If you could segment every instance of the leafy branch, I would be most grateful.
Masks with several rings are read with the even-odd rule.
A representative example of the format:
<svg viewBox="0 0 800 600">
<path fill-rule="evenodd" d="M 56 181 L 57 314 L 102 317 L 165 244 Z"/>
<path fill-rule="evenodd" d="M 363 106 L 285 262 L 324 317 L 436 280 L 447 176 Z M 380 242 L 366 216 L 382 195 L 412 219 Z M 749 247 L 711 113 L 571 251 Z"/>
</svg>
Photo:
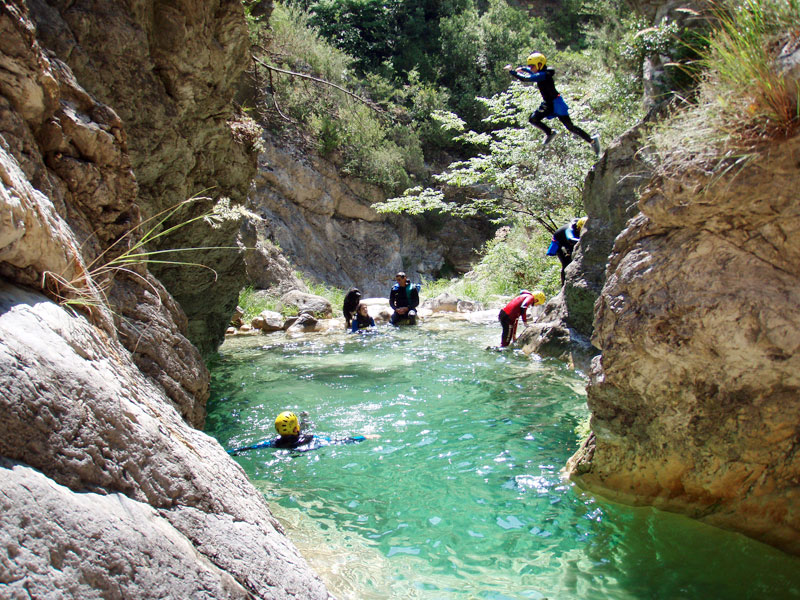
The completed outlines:
<svg viewBox="0 0 800 600">
<path fill-rule="evenodd" d="M 557 138 L 546 147 L 542 147 L 543 135 L 528 125 L 527 118 L 535 109 L 540 99 L 536 89 L 513 83 L 508 90 L 489 98 L 479 98 L 489 113 L 484 122 L 490 130 L 486 132 L 465 131 L 464 121 L 452 113 L 440 112 L 431 115 L 443 129 L 457 133 L 455 139 L 478 149 L 479 153 L 469 159 L 451 163 L 444 172 L 433 177 L 439 186 L 432 188 L 410 188 L 403 195 L 372 205 L 378 212 L 418 214 L 433 210 L 460 216 L 486 215 L 498 222 L 505 222 L 518 218 L 534 220 L 551 232 L 558 228 L 551 215 L 567 209 L 578 210 L 585 175 L 592 163 L 591 153 L 587 146 L 560 128 Z M 445 201 L 445 190 L 448 186 L 468 190 L 470 195 L 464 203 Z M 570 110 L 578 121 L 587 109 L 576 104 Z"/>
</svg>

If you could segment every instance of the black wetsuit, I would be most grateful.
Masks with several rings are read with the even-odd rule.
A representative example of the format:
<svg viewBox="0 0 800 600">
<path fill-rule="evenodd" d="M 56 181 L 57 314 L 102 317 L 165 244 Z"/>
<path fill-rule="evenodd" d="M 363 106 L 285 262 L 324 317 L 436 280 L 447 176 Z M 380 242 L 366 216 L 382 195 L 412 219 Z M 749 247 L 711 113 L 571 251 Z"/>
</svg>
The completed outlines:
<svg viewBox="0 0 800 600">
<path fill-rule="evenodd" d="M 397 325 L 401 322 L 407 320 L 411 324 L 415 324 L 416 314 L 416 309 L 419 303 L 419 284 L 413 285 L 409 283 L 406 287 L 402 287 L 396 282 L 390 292 L 389 302 L 390 306 L 394 311 L 391 317 L 390 321 L 392 325 Z M 408 307 L 409 311 L 404 314 L 397 314 L 397 308 Z"/>
<path fill-rule="evenodd" d="M 572 261 L 572 253 L 580 237 L 580 233 L 577 227 L 578 219 L 573 219 L 571 222 L 559 228 L 553 235 L 553 240 L 560 245 L 556 253 L 562 265 L 561 274 L 561 283 L 563 287 L 565 280 L 565 269 Z"/>
<path fill-rule="evenodd" d="M 530 116 L 529 121 L 532 125 L 540 129 L 549 137 L 554 131 L 541 121 L 545 119 L 558 118 L 569 131 L 577 135 L 585 141 L 592 145 L 592 137 L 581 128 L 573 123 L 568 113 L 568 107 L 556 89 L 554 82 L 555 69 L 548 67 L 538 72 L 529 67 L 520 67 L 522 74 L 517 70 L 509 70 L 511 76 L 526 83 L 535 82 L 542 96 L 543 101 L 537 110 Z"/>
<path fill-rule="evenodd" d="M 350 328 L 352 319 L 356 312 L 356 310 L 361 298 L 361 292 L 356 288 L 351 288 L 346 295 L 343 302 L 343 314 L 346 321 L 346 328 Z"/>
<path fill-rule="evenodd" d="M 367 315 L 366 318 L 360 314 L 356 313 L 352 323 L 351 332 L 356 332 L 362 329 L 371 327 L 375 327 L 375 322 L 373 318 Z"/>
<path fill-rule="evenodd" d="M 302 434 L 295 436 L 281 436 L 260 442 L 254 445 L 228 450 L 228 454 L 236 455 L 243 451 L 264 448 L 290 449 L 301 452 L 317 449 L 324 446 L 347 444 L 363 441 L 367 438 L 359 435 L 341 439 L 332 439 L 328 437 L 311 434 Z"/>
</svg>

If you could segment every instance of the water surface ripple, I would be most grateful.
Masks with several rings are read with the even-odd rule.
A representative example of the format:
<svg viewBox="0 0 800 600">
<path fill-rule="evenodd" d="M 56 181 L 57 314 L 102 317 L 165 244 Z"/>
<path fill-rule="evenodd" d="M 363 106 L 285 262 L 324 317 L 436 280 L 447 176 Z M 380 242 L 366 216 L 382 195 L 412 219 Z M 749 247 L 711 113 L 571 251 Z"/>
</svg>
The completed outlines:
<svg viewBox="0 0 800 600">
<path fill-rule="evenodd" d="M 619 506 L 584 492 L 559 476 L 560 469 L 577 447 L 576 427 L 587 418 L 583 377 L 558 361 L 534 360 L 519 353 L 486 351 L 500 337 L 497 324 L 437 321 L 415 328 L 380 327 L 370 335 L 338 335 L 288 340 L 281 335 L 228 339 L 214 364 L 207 430 L 227 448 L 254 443 L 273 435 L 273 419 L 281 410 L 309 411 L 314 432 L 334 437 L 355 434 L 380 434 L 380 439 L 303 453 L 260 449 L 236 457 L 305 556 L 339 600 L 402 599 L 651 599 L 800 598 L 800 560 L 736 534 L 705 526 L 689 519 L 651 509 Z"/>
</svg>

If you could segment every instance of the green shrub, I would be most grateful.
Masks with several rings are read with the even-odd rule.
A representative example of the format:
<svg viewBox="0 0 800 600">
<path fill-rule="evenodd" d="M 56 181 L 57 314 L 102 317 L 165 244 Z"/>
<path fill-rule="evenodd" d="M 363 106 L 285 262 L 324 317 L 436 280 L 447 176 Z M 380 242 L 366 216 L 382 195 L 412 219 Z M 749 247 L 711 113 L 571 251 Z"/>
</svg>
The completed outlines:
<svg viewBox="0 0 800 600">
<path fill-rule="evenodd" d="M 792 135 L 800 125 L 800 83 L 786 79 L 777 63 L 777 56 L 788 41 L 796 38 L 800 0 L 746 0 L 742 2 L 728 2 L 717 5 L 717 24 L 705 40 L 705 48 L 700 49 L 702 70 L 697 76 L 700 88 L 691 100 L 652 133 L 651 141 L 660 155 L 659 170 L 665 177 L 682 172 L 694 165 L 702 164 L 703 168 L 722 173 L 746 161 L 764 142 Z"/>
<path fill-rule="evenodd" d="M 294 274 L 307 286 L 309 293 L 326 298 L 330 302 L 334 312 L 343 305 L 344 297 L 347 291 L 314 280 L 299 271 Z"/>
<path fill-rule="evenodd" d="M 518 224 L 508 228 L 506 235 L 497 236 L 485 245 L 481 261 L 474 270 L 478 278 L 485 283 L 491 294 L 514 295 L 521 289 L 538 289 L 543 291 L 548 299 L 560 291 L 560 263 L 557 258 L 545 256 L 551 240 L 551 234 L 539 225 L 524 226 Z"/>
<path fill-rule="evenodd" d="M 244 311 L 243 321 L 248 322 L 266 310 L 277 312 L 281 312 L 280 307 L 280 301 L 278 297 L 266 294 L 262 291 L 257 293 L 252 286 L 248 286 L 240 292 L 238 306 Z"/>
<path fill-rule="evenodd" d="M 408 112 L 402 109 L 379 112 L 369 98 L 366 83 L 353 76 L 352 59 L 323 40 L 309 24 L 309 15 L 298 8 L 276 4 L 268 28 L 259 22 L 251 23 L 258 31 L 264 53 L 259 60 L 267 65 L 327 82 L 333 85 L 277 71 L 259 64 L 257 74 L 264 100 L 260 108 L 267 128 L 280 133 L 293 133 L 294 139 L 303 139 L 321 155 L 335 162 L 344 172 L 364 179 L 393 193 L 401 190 L 409 184 L 409 169 L 419 178 L 425 174 L 420 136 L 415 133 L 416 124 L 396 124 L 391 117 L 408 121 Z M 387 84 L 379 90 L 386 98 L 403 97 L 403 90 Z M 360 101 L 342 90 L 346 90 L 365 101 Z"/>
<path fill-rule="evenodd" d="M 485 244 L 480 261 L 468 275 L 458 278 L 430 281 L 424 280 L 421 294 L 422 298 L 433 298 L 446 291 L 461 298 L 474 300 L 485 304 L 499 296 L 512 296 L 518 294 L 521 289 L 542 290 L 548 299 L 560 292 L 560 263 L 557 258 L 545 256 L 552 235 L 537 224 L 527 227 L 518 224 L 499 231 L 497 236 Z M 569 219 L 565 215 L 564 222 Z"/>
<path fill-rule="evenodd" d="M 747 0 L 729 4 L 728 10 L 718 10 L 719 25 L 709 37 L 707 55 L 702 61 L 707 71 L 706 82 L 714 84 L 716 101 L 712 105 L 718 118 L 725 128 L 746 135 L 786 135 L 795 129 L 800 118 L 800 82 L 788 80 L 776 64 L 776 58 L 787 41 L 796 40 L 800 15 L 800 0 Z"/>
</svg>

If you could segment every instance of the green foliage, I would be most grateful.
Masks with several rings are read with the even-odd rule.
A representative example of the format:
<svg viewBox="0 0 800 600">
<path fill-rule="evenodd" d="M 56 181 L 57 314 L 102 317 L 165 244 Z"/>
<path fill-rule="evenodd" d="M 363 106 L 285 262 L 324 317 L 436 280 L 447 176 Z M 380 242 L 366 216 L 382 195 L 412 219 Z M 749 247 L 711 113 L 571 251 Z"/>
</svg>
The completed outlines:
<svg viewBox="0 0 800 600">
<path fill-rule="evenodd" d="M 426 80 L 433 82 L 438 66 L 439 21 L 446 16 L 460 11 L 472 3 L 467 0 L 321 0 L 316 2 L 304 2 L 305 6 L 312 14 L 311 22 L 331 44 L 355 58 L 357 67 L 362 74 L 382 72 L 390 77 L 416 70 L 422 72 Z"/>
<path fill-rule="evenodd" d="M 661 157 L 659 168 L 666 174 L 684 171 L 689 164 L 703 163 L 722 172 L 748 159 L 759 145 L 766 141 L 792 135 L 800 125 L 800 83 L 788 80 L 777 64 L 777 57 L 786 44 L 796 39 L 800 0 L 747 0 L 738 3 L 732 1 L 717 4 L 716 24 L 700 49 L 702 57 L 698 64 L 703 68 L 697 75 L 699 86 L 691 101 L 653 133 L 651 140 Z"/>
<path fill-rule="evenodd" d="M 343 305 L 344 297 L 347 291 L 311 279 L 303 273 L 297 272 L 294 274 L 305 284 L 309 291 L 309 293 L 326 298 L 335 310 Z"/>
<path fill-rule="evenodd" d="M 483 282 L 483 286 L 493 294 L 514 295 L 521 289 L 541 289 L 549 299 L 560 291 L 560 262 L 556 259 L 546 256 L 546 250 L 551 240 L 551 233 L 539 225 L 526 227 L 518 224 L 507 229 L 506 235 L 499 235 L 485 245 L 481 262 L 474 269 L 478 280 Z M 562 220 L 567 221 L 566 215 Z"/>
<path fill-rule="evenodd" d="M 445 172 L 434 177 L 441 183 L 458 187 L 491 186 L 491 192 L 471 198 L 468 202 L 461 204 L 443 201 L 443 193 L 437 190 L 416 188 L 409 190 L 401 197 L 391 199 L 374 207 L 381 212 L 420 212 L 434 209 L 462 216 L 484 214 L 501 221 L 516 217 L 527 217 L 543 221 L 550 214 L 564 207 L 576 209 L 580 202 L 583 181 L 591 163 L 592 153 L 588 145 L 577 141 L 563 131 L 547 148 L 542 149 L 542 133 L 525 126 L 528 114 L 534 111 L 540 100 L 537 89 L 514 83 L 508 90 L 489 99 L 480 99 L 490 115 L 484 121 L 497 129 L 490 133 L 464 132 L 457 139 L 479 147 L 485 151 L 466 160 L 452 163 Z M 573 119 L 578 122 L 587 111 L 585 107 L 573 105 Z M 459 121 L 451 115 L 448 121 L 452 127 Z"/>
<path fill-rule="evenodd" d="M 454 162 L 434 179 L 439 185 L 469 188 L 472 196 L 469 201 L 460 203 L 447 201 L 441 188 L 418 186 L 407 190 L 401 195 L 374 206 L 379 212 L 406 212 L 417 214 L 427 211 L 439 211 L 461 216 L 486 215 L 502 223 L 518 218 L 533 220 L 554 230 L 558 225 L 552 216 L 561 212 L 577 213 L 580 209 L 584 180 L 595 158 L 589 146 L 566 130 L 555 119 L 551 126 L 560 134 L 546 147 L 542 146 L 544 134 L 528 125 L 528 117 L 540 105 L 541 97 L 536 87 L 514 82 L 504 91 L 489 98 L 478 98 L 487 114 L 482 123 L 488 131 L 468 130 L 459 115 L 440 111 L 431 114 L 443 130 L 459 132 L 454 139 L 475 149 L 469 159 Z M 568 103 L 572 120 L 587 130 L 599 132 L 602 139 L 612 139 L 632 125 L 641 114 L 640 87 L 628 74 L 598 67 L 602 63 L 596 53 L 561 52 L 552 54 L 548 63 L 557 67 L 557 86 Z"/>
<path fill-rule="evenodd" d="M 265 100 L 261 107 L 262 116 L 271 130 L 303 136 L 320 154 L 336 163 L 344 173 L 351 174 L 396 193 L 408 186 L 412 176 L 422 178 L 426 176 L 420 136 L 414 123 L 401 126 L 393 122 L 388 113 L 380 113 L 332 86 L 276 72 L 259 65 L 258 75 Z M 262 26 L 260 33 L 263 48 L 267 49 L 262 62 L 288 71 L 297 72 L 324 80 L 363 97 L 367 94 L 366 84 L 353 77 L 352 60 L 344 53 L 331 47 L 310 27 L 308 14 L 276 3 L 270 22 L 270 30 Z M 385 88 L 381 92 L 390 97 L 399 91 Z M 408 119 L 407 111 L 401 110 L 399 116 Z M 401 91 L 401 95 L 412 94 L 415 90 Z M 420 87 L 418 80 L 413 85 Z"/>
<path fill-rule="evenodd" d="M 708 40 L 708 51 L 702 62 L 715 89 L 715 107 L 719 118 L 731 129 L 745 128 L 758 135 L 771 132 L 785 134 L 794 128 L 800 115 L 800 82 L 787 80 L 774 61 L 787 41 L 797 40 L 800 0 L 746 0 L 742 2 L 729 3 L 730 9 L 718 11 L 719 24 Z"/>
<path fill-rule="evenodd" d="M 407 84 L 414 88 L 426 84 L 430 97 L 417 104 L 415 94 L 400 102 L 418 123 L 426 123 L 429 110 L 422 116 L 419 109 L 427 104 L 429 108 L 444 108 L 443 100 L 449 103 L 447 107 L 458 112 L 474 127 L 479 126 L 482 107 L 474 101 L 476 96 L 496 93 L 507 84 L 508 78 L 501 68 L 505 63 L 527 55 L 532 44 L 550 51 L 555 46 L 547 36 L 545 21 L 529 17 L 526 12 L 509 6 L 505 0 L 490 0 L 478 3 L 467 0 L 321 0 L 317 2 L 302 2 L 311 12 L 310 23 L 335 47 L 353 57 L 355 70 L 368 78 L 376 91 L 391 82 L 392 87 Z M 424 141 L 433 136 L 429 130 L 419 134 Z"/>
<path fill-rule="evenodd" d="M 632 16 L 625 20 L 626 29 L 619 55 L 633 65 L 641 65 L 645 58 L 661 55 L 672 54 L 672 47 L 679 33 L 678 26 L 676 22 L 663 19 L 659 25 L 650 27 L 644 18 L 637 16 Z"/>
<path fill-rule="evenodd" d="M 139 222 L 101 252 L 90 262 L 84 266 L 77 254 L 68 269 L 63 272 L 43 271 L 41 286 L 62 305 L 87 311 L 92 316 L 96 316 L 98 307 L 111 308 L 107 292 L 117 276 L 123 275 L 138 281 L 153 292 L 156 297 L 160 297 L 160 292 L 152 283 L 143 267 L 154 264 L 187 267 L 197 267 L 211 271 L 215 280 L 218 274 L 210 267 L 201 263 L 174 258 L 179 255 L 184 258 L 187 253 L 211 250 L 225 250 L 238 251 L 237 247 L 213 247 L 203 246 L 152 250 L 147 247 L 167 238 L 176 231 L 197 222 L 202 222 L 214 229 L 220 227 L 224 222 L 242 220 L 246 210 L 238 206 L 232 207 L 229 198 L 219 198 L 216 202 L 211 198 L 198 194 Z M 201 214 L 187 215 L 187 211 L 200 206 L 208 206 Z"/>
<path fill-rule="evenodd" d="M 431 298 L 445 292 L 486 304 L 500 296 L 514 296 L 522 289 L 536 289 L 544 291 L 546 297 L 550 298 L 558 293 L 560 288 L 560 263 L 557 259 L 544 256 L 551 239 L 551 234 L 540 226 L 524 227 L 518 224 L 511 227 L 502 228 L 494 239 L 489 241 L 481 251 L 482 257 L 471 273 L 461 278 L 424 281 L 421 293 L 424 298 Z M 569 216 L 563 216 L 564 223 L 568 220 Z"/>
<path fill-rule="evenodd" d="M 272 295 L 266 294 L 262 291 L 256 292 L 252 286 L 248 286 L 240 292 L 238 305 L 243 311 L 243 321 L 248 322 L 266 310 L 277 312 L 281 313 L 281 306 L 279 298 Z"/>
<path fill-rule="evenodd" d="M 397 15 L 399 2 L 397 0 L 388 2 L 381 0 L 323 0 L 313 5 L 310 24 L 318 29 L 322 35 L 341 51 L 356 58 L 356 63 L 362 72 L 376 68 L 392 56 L 394 41 L 397 36 Z"/>
<path fill-rule="evenodd" d="M 450 91 L 452 102 L 449 106 L 473 128 L 478 127 L 485 111 L 481 103 L 475 100 L 480 96 L 491 96 L 508 86 L 509 78 L 503 67 L 507 63 L 521 60 L 535 47 L 548 51 L 555 46 L 545 34 L 546 25 L 542 20 L 531 18 L 522 11 L 512 8 L 503 0 L 490 0 L 485 11 L 480 11 L 474 6 L 454 15 L 443 18 L 440 23 L 440 43 L 441 69 L 436 81 Z"/>
</svg>

